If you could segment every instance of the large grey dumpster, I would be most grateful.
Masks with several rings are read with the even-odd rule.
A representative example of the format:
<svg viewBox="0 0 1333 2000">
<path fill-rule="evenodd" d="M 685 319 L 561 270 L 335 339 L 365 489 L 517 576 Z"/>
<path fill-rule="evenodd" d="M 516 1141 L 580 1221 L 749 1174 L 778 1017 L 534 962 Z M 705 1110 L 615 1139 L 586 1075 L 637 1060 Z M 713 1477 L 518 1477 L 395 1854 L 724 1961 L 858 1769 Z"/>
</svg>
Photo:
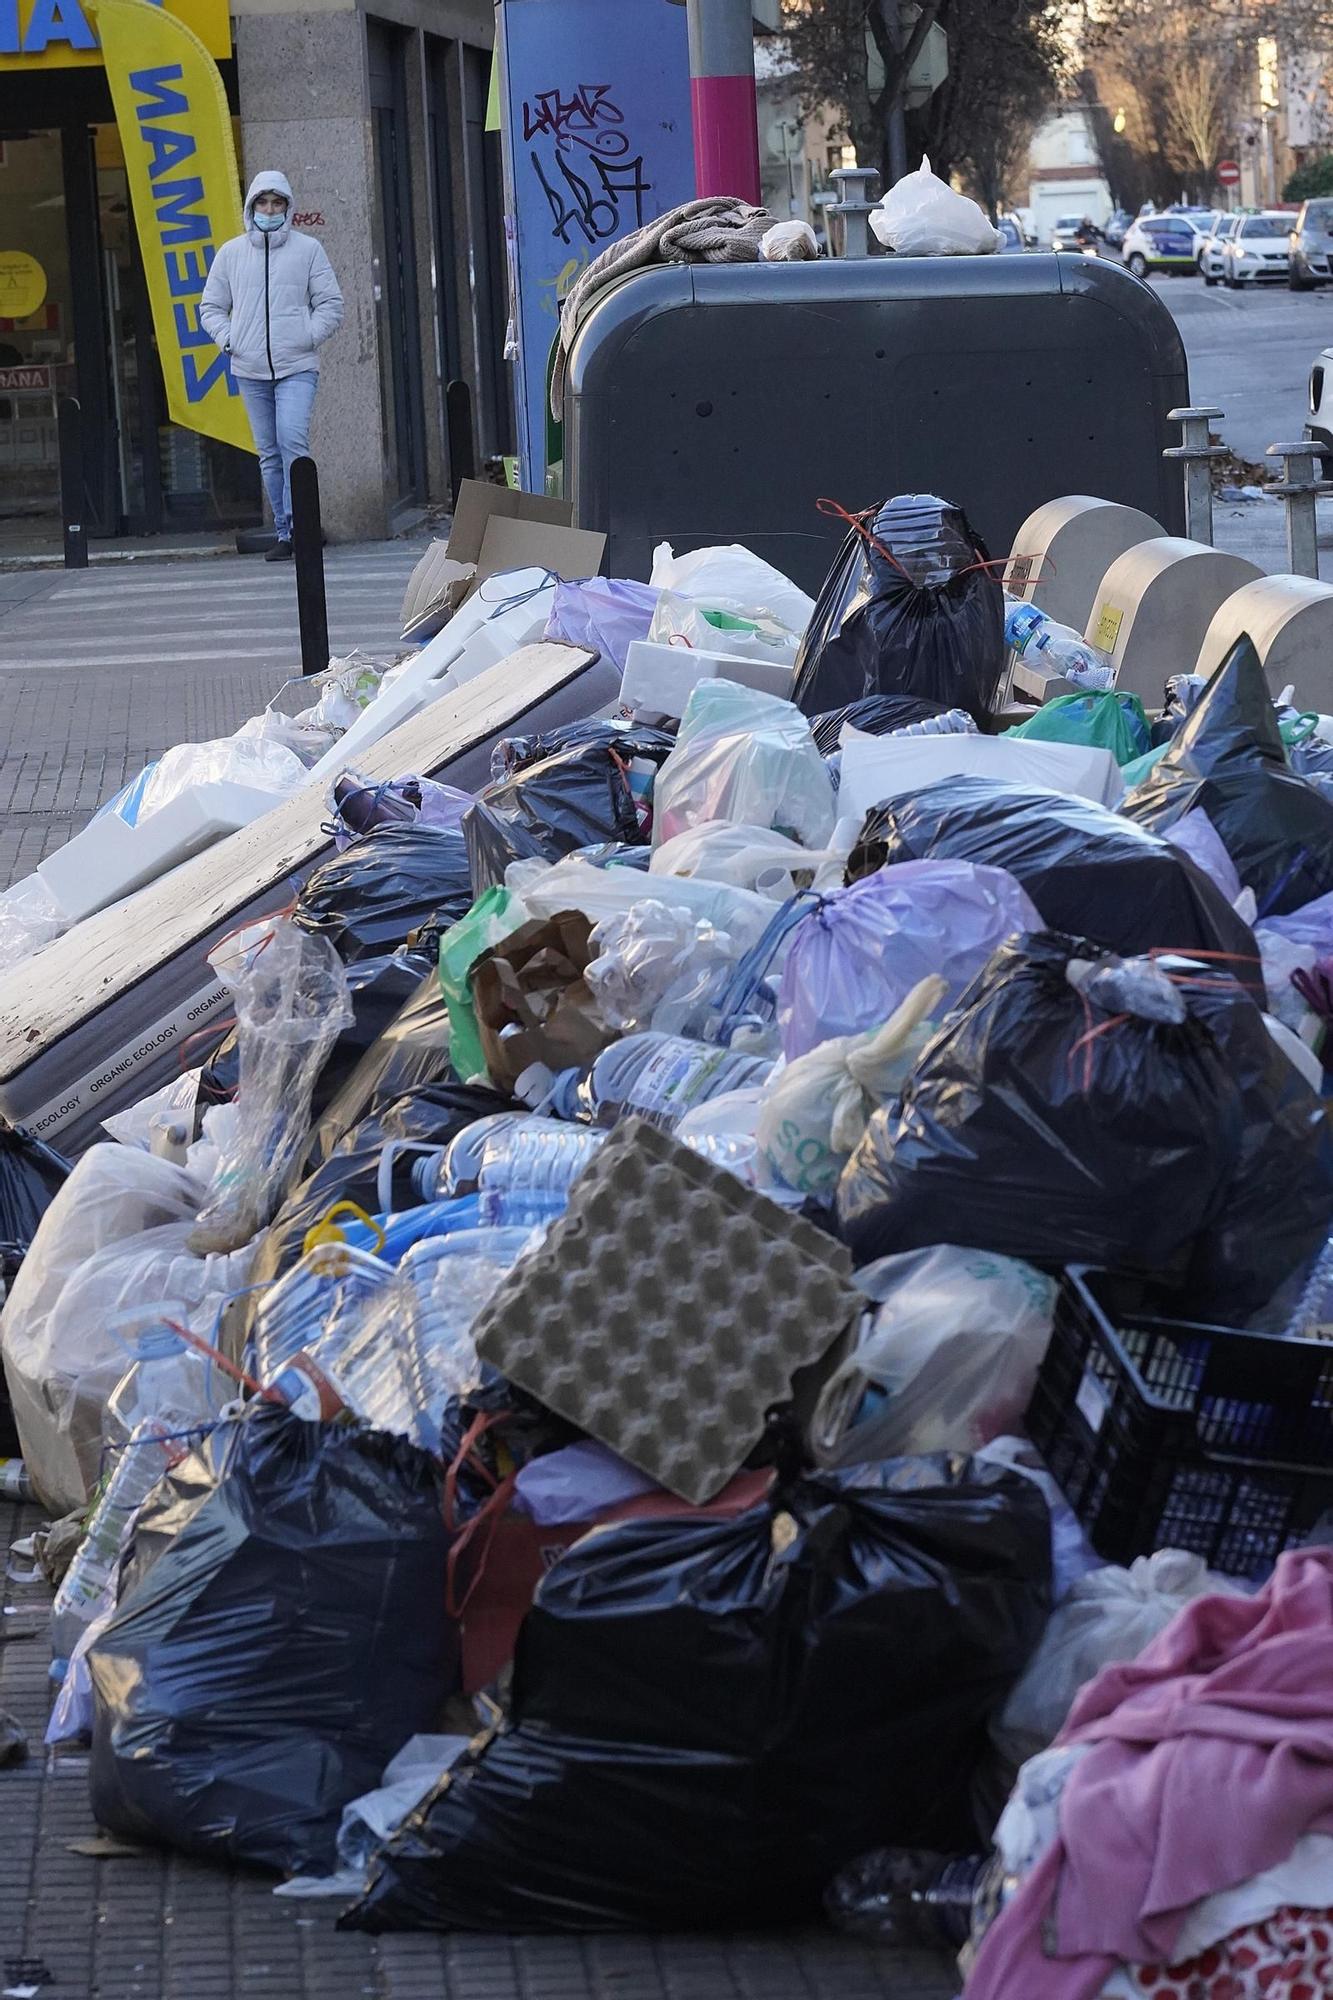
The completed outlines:
<svg viewBox="0 0 1333 2000">
<path fill-rule="evenodd" d="M 1165 413 L 1188 400 L 1186 361 L 1175 323 L 1155 292 L 1114 265 L 1078 256 L 1033 255 L 652 268 L 629 276 L 599 298 L 580 328 L 571 355 L 565 416 L 565 478 L 577 525 L 607 532 L 610 574 L 646 578 L 654 541 L 665 537 L 680 549 L 741 539 L 812 592 L 818 589 L 844 528 L 816 510 L 821 496 L 858 510 L 901 490 L 931 490 L 963 505 L 994 556 L 1005 555 L 1026 515 L 1055 494 L 1086 492 L 1141 508 L 1176 534 L 1184 531 L 1179 472 L 1159 457 L 1171 438 Z"/>
</svg>

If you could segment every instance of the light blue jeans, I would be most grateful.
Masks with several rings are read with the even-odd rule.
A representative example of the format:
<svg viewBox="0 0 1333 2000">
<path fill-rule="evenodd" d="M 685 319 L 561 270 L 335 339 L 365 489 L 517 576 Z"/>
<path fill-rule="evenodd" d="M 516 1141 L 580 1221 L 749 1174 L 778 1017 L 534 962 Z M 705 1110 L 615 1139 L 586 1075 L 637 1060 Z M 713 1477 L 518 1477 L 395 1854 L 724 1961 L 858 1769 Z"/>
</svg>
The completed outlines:
<svg viewBox="0 0 1333 2000">
<path fill-rule="evenodd" d="M 262 479 L 272 510 L 278 539 L 291 540 L 290 468 L 294 459 L 309 454 L 309 426 L 318 380 L 318 371 L 303 371 L 273 381 L 235 376 L 246 409 L 259 458 Z"/>
</svg>

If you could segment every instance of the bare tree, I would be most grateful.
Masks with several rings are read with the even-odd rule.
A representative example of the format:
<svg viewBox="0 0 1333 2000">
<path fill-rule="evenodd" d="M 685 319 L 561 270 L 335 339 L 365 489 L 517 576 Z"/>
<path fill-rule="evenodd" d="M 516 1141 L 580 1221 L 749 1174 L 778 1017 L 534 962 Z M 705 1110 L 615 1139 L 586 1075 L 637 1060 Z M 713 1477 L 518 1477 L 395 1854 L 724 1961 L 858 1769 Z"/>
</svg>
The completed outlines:
<svg viewBox="0 0 1333 2000">
<path fill-rule="evenodd" d="M 969 174 L 984 202 L 993 207 L 1013 184 L 1015 151 L 1024 154 L 1033 122 L 1055 93 L 1060 57 L 1059 14 L 1052 0 L 939 0 L 938 19 L 949 34 L 949 73 L 944 85 L 906 119 L 909 165 L 928 154 L 935 170 L 945 177 L 957 167 Z M 861 161 L 887 175 L 887 120 L 895 95 L 901 96 L 914 50 L 888 22 L 897 0 L 788 0 L 786 35 L 805 107 L 833 106 Z M 926 14 L 919 15 L 910 41 L 919 43 Z"/>
</svg>

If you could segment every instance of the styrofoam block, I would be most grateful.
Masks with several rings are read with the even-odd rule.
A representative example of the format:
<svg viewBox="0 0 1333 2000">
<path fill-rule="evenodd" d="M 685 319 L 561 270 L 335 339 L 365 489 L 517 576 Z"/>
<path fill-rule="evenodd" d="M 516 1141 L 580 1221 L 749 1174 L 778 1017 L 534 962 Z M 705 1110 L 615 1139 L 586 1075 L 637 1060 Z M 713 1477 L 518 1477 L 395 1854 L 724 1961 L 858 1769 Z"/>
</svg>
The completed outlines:
<svg viewBox="0 0 1333 2000">
<path fill-rule="evenodd" d="M 841 737 L 841 767 L 838 801 L 839 814 L 860 816 L 883 801 L 958 774 L 983 776 L 1084 797 L 1114 809 L 1125 790 L 1118 765 L 1109 750 L 1079 745 L 973 734 L 878 738 L 844 725 Z"/>
<path fill-rule="evenodd" d="M 38 874 L 70 922 L 77 922 L 155 879 L 220 838 L 246 826 L 283 801 L 281 794 L 221 780 L 193 786 L 133 827 L 112 813 L 100 817 L 39 865 Z"/>
<path fill-rule="evenodd" d="M 472 1327 L 478 1353 L 510 1379 L 685 1500 L 701 1505 L 718 1493 L 761 1439 L 766 1409 L 791 1397 L 793 1375 L 825 1357 L 865 1304 L 849 1280 L 850 1262 L 845 1247 L 638 1117 L 618 1123 L 575 1183 L 565 1212 L 499 1286 Z"/>
<path fill-rule="evenodd" d="M 677 717 L 682 714 L 691 691 L 701 680 L 719 677 L 790 700 L 796 679 L 793 666 L 719 652 L 710 652 L 645 640 L 633 640 L 628 646 L 621 688 L 621 707 Z"/>
<path fill-rule="evenodd" d="M 542 629 L 555 587 L 545 570 L 527 569 L 492 578 L 460 607 L 446 626 L 423 646 L 388 692 L 369 703 L 335 745 L 311 768 L 311 781 L 328 781 L 356 762 L 359 752 L 415 713 L 430 699 L 429 684 L 443 677 L 461 656 L 468 642 L 489 620 L 509 634 L 514 630 L 527 631 L 538 606 L 542 608 Z M 508 599 L 531 592 L 540 594 L 503 613 L 498 607 Z M 497 659 L 502 659 L 526 642 L 508 637 Z M 514 612 L 528 613 L 515 619 Z"/>
</svg>

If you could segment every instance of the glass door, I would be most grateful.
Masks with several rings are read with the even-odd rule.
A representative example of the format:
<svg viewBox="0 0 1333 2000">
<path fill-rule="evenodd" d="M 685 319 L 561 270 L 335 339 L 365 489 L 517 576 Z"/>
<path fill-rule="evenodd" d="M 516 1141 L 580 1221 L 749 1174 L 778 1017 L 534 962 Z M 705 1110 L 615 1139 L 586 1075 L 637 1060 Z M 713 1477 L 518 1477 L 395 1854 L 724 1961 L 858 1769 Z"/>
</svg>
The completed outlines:
<svg viewBox="0 0 1333 2000">
<path fill-rule="evenodd" d="M 45 530 L 58 536 L 60 503 L 57 398 L 74 390 L 73 328 L 61 134 L 59 129 L 0 134 L 0 529 L 6 542 Z"/>
</svg>

